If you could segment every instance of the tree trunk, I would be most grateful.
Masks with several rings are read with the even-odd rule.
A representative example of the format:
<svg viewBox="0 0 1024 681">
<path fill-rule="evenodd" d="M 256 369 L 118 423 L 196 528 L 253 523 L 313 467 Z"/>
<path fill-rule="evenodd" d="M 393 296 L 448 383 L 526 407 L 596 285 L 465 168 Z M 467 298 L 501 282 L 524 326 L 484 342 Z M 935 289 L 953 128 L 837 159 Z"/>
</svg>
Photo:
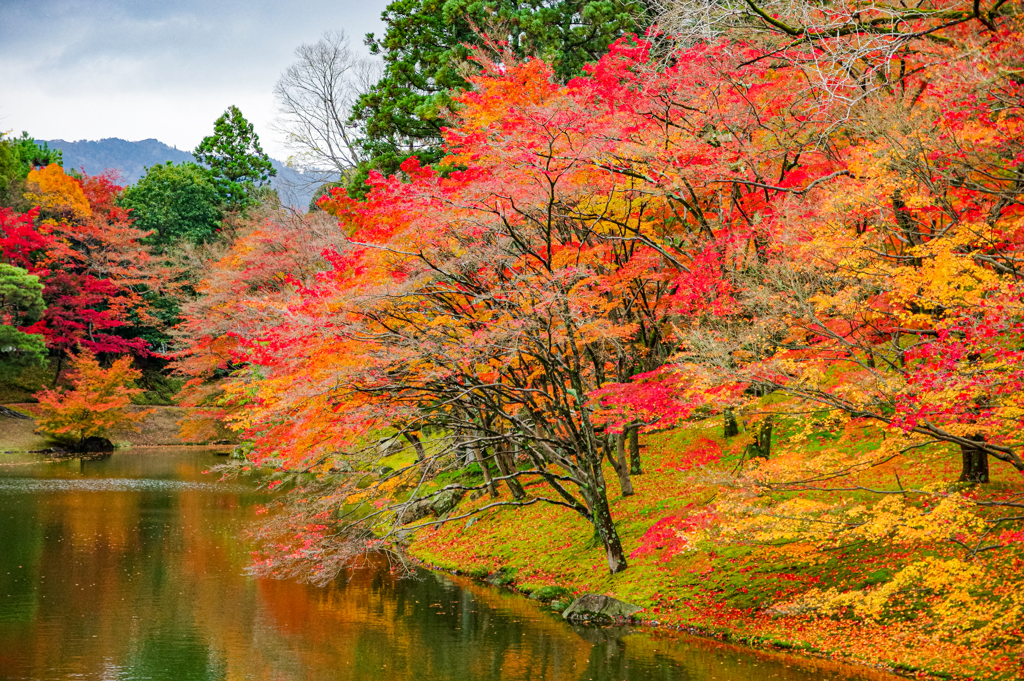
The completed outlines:
<svg viewBox="0 0 1024 681">
<path fill-rule="evenodd" d="M 630 471 L 631 475 L 642 475 L 642 471 L 638 437 L 639 429 L 639 425 L 634 425 L 629 430 L 629 440 L 630 466 Z"/>
<path fill-rule="evenodd" d="M 615 462 L 614 467 L 619 478 L 621 493 L 623 497 L 630 496 L 634 494 L 632 483 L 630 477 L 630 473 L 629 466 L 627 462 L 625 448 L 626 436 L 625 432 L 615 435 Z"/>
<path fill-rule="evenodd" d="M 467 467 L 476 461 L 475 450 L 474 448 L 467 445 L 465 439 L 459 436 L 454 447 L 457 453 L 457 459 L 462 462 L 463 467 Z"/>
<path fill-rule="evenodd" d="M 989 483 L 989 464 L 987 451 L 980 447 L 965 445 L 961 445 L 962 461 L 962 472 L 958 481 L 972 483 Z M 985 435 L 977 434 L 967 439 L 977 442 L 985 442 Z"/>
<path fill-rule="evenodd" d="M 726 408 L 723 413 L 724 425 L 724 437 L 728 438 L 736 436 L 740 434 L 739 426 L 734 411 L 730 408 Z"/>
<path fill-rule="evenodd" d="M 64 355 L 63 350 L 58 352 L 57 366 L 51 388 L 52 390 L 56 389 L 61 372 L 63 367 Z"/>
<path fill-rule="evenodd" d="M 582 489 L 595 531 L 596 536 L 601 540 L 605 550 L 610 572 L 614 574 L 625 570 L 627 566 L 626 559 L 619 537 L 612 518 L 608 501 L 607 486 L 603 470 L 603 454 L 602 445 L 607 445 L 607 438 L 598 438 L 592 435 L 589 450 L 576 453 L 576 459 L 580 463 L 588 483 Z"/>
<path fill-rule="evenodd" d="M 420 438 L 416 433 L 406 431 L 404 435 L 406 439 L 410 442 L 416 451 L 417 461 L 421 463 L 425 460 L 425 451 Z"/>
<path fill-rule="evenodd" d="M 498 495 L 496 487 L 492 479 L 489 468 L 481 453 L 480 448 L 475 444 L 469 444 L 476 460 L 482 471 L 483 477 L 489 493 L 492 498 L 496 498 Z"/>
<path fill-rule="evenodd" d="M 747 454 L 752 458 L 761 458 L 766 459 L 770 458 L 771 448 L 771 441 L 773 429 L 773 420 L 771 415 L 767 415 L 760 423 L 757 431 L 755 435 L 755 441 L 747 446 Z"/>
<path fill-rule="evenodd" d="M 495 453 L 494 458 L 499 470 L 515 500 L 521 500 L 527 496 L 521 484 L 517 478 L 510 477 L 516 470 L 515 466 L 510 465 L 506 452 L 502 447 L 496 445 L 494 449 Z"/>
<path fill-rule="evenodd" d="M 596 531 L 601 540 L 604 547 L 610 572 L 614 574 L 622 571 L 627 568 L 626 558 L 616 529 L 614 525 L 608 504 L 606 489 L 602 478 L 600 485 L 592 496 L 592 519 Z"/>
</svg>

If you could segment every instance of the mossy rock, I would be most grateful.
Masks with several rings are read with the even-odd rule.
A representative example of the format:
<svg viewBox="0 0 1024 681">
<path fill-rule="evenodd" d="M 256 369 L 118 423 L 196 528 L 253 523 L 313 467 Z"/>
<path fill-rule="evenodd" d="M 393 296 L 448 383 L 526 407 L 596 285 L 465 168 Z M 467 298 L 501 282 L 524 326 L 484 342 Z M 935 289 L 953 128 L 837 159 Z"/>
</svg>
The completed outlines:
<svg viewBox="0 0 1024 681">
<path fill-rule="evenodd" d="M 441 516 L 451 512 L 458 504 L 466 493 L 460 489 L 445 489 L 435 496 L 431 503 L 431 508 L 436 516 Z"/>
<path fill-rule="evenodd" d="M 503 567 L 496 572 L 488 576 L 485 581 L 496 586 L 508 586 L 514 582 L 516 570 L 505 567 Z"/>
<path fill-rule="evenodd" d="M 562 614 L 563 618 L 570 621 L 603 623 L 633 619 L 633 615 L 641 609 L 640 607 L 605 595 L 597 594 L 584 594 L 575 600 Z"/>
</svg>

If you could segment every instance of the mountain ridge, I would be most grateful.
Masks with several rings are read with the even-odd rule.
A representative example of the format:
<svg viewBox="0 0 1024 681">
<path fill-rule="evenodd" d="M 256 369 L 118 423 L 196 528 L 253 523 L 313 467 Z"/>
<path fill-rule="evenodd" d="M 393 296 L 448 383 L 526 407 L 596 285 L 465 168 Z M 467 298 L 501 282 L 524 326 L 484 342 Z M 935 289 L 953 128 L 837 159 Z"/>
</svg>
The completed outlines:
<svg viewBox="0 0 1024 681">
<path fill-rule="evenodd" d="M 97 140 L 83 140 L 71 141 L 60 139 L 44 140 L 52 148 L 61 149 L 65 167 L 79 170 L 92 176 L 106 171 L 117 171 L 121 183 L 127 185 L 135 183 L 145 175 L 146 168 L 169 161 L 173 163 L 195 162 L 193 155 L 152 138 L 134 141 L 114 137 Z M 275 159 L 270 159 L 278 175 L 271 179 L 271 186 L 276 190 L 283 203 L 305 211 L 316 189 L 324 182 L 330 179 L 326 174 L 300 172 Z"/>
</svg>

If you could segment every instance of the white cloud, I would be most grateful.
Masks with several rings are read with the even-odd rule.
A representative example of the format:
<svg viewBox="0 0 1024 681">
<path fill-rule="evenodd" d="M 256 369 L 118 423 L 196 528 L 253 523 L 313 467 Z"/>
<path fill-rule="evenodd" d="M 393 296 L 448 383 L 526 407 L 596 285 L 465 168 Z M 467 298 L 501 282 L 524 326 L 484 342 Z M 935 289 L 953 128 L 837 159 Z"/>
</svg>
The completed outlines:
<svg viewBox="0 0 1024 681">
<path fill-rule="evenodd" d="M 322 2 L 317 0 L 219 2 L 215 0 L 179 2 L 133 2 L 126 0 L 0 0 L 0 130 L 27 131 L 38 139 L 152 138 L 189 150 L 211 131 L 213 122 L 229 105 L 236 104 L 255 126 L 265 149 L 274 157 L 285 157 L 269 126 L 273 116 L 272 88 L 281 72 L 293 61 L 293 51 L 302 42 L 315 42 L 325 30 L 345 30 L 359 45 L 365 32 L 384 30 L 379 17 L 388 0 Z"/>
</svg>

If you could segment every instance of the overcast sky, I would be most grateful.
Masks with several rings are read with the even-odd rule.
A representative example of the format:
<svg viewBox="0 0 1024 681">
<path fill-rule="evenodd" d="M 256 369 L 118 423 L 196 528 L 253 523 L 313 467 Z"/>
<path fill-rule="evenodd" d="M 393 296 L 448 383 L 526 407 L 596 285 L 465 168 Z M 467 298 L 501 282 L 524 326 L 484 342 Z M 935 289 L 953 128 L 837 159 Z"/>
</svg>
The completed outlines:
<svg viewBox="0 0 1024 681">
<path fill-rule="evenodd" d="M 281 72 L 294 61 L 293 50 L 302 43 L 315 43 L 326 30 L 344 30 L 361 49 L 365 33 L 383 31 L 380 15 L 389 0 L 0 0 L 0 131 L 26 132 L 38 139 L 93 140 L 108 137 L 136 140 L 152 138 L 189 151 L 212 131 L 214 121 L 229 105 L 236 104 L 254 125 L 264 147 L 271 156 L 284 160 L 286 154 L 268 126 L 274 114 L 272 90 Z"/>
</svg>

